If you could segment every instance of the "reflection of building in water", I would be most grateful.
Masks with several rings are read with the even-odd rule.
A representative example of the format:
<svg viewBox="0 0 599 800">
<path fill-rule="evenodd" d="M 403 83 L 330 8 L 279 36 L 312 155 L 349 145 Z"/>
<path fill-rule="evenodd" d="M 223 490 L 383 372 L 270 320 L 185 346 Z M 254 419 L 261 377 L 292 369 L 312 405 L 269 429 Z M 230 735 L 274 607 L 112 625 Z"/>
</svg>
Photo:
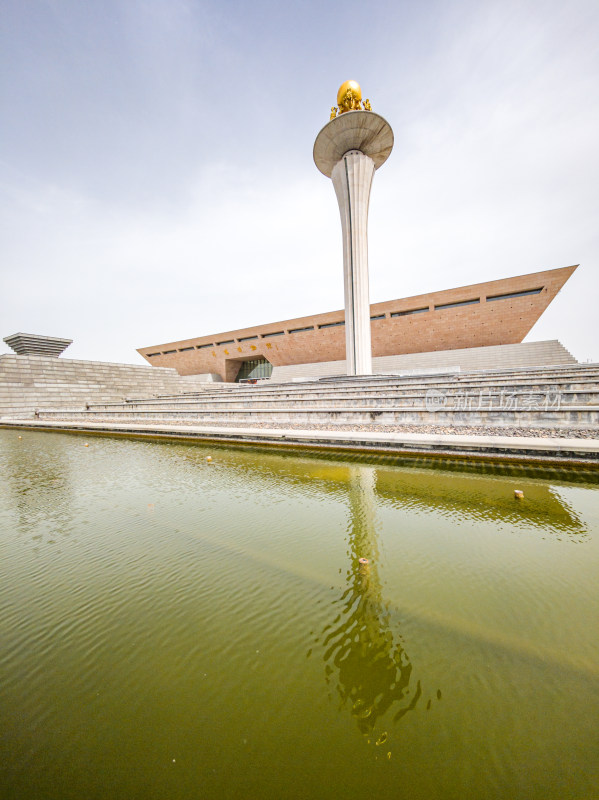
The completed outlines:
<svg viewBox="0 0 599 800">
<path fill-rule="evenodd" d="M 436 514 L 474 522 L 492 522 L 499 526 L 540 531 L 544 534 L 551 533 L 576 535 L 577 540 L 589 537 L 588 527 L 578 514 L 559 493 L 559 489 L 544 481 L 532 482 L 525 477 L 524 503 L 514 503 L 513 489 L 523 476 L 517 473 L 515 477 L 464 474 L 457 472 L 418 469 L 398 471 L 381 468 L 377 470 L 376 493 L 378 501 L 403 509 L 429 514 Z"/>
<path fill-rule="evenodd" d="M 409 466 L 376 466 L 373 494 L 377 505 L 456 520 L 457 522 L 492 523 L 496 526 L 555 534 L 568 533 L 573 541 L 590 540 L 589 524 L 569 502 L 567 495 L 561 488 L 564 484 L 585 485 L 590 473 L 544 468 L 492 464 L 482 467 L 479 461 L 471 473 L 467 462 L 439 469 L 438 462 L 410 457 Z M 227 468 L 231 472 L 237 470 L 245 485 L 255 485 L 255 492 L 274 491 L 305 491 L 323 497 L 345 498 L 358 469 L 369 469 L 365 467 L 349 466 L 348 460 L 338 461 L 318 458 L 284 459 L 280 455 L 262 454 L 259 464 L 250 453 L 244 460 L 239 452 Z M 525 493 L 524 503 L 514 502 L 514 488 L 523 488 Z"/>
<path fill-rule="evenodd" d="M 398 719 L 415 706 L 422 691 L 418 682 L 414 695 L 410 695 L 411 664 L 399 641 L 394 641 L 389 612 L 382 599 L 382 589 L 378 569 L 378 548 L 375 530 L 375 493 L 376 473 L 372 467 L 356 466 L 350 468 L 349 492 L 350 512 L 348 531 L 350 565 L 346 573 L 346 588 L 341 597 L 333 603 L 335 620 L 323 630 L 322 641 L 328 676 L 336 673 L 339 693 L 344 703 L 350 703 L 361 733 L 370 733 L 374 728 L 376 721 L 394 705 L 398 706 L 394 719 Z M 369 559 L 367 567 L 359 563 L 361 558 Z"/>
</svg>

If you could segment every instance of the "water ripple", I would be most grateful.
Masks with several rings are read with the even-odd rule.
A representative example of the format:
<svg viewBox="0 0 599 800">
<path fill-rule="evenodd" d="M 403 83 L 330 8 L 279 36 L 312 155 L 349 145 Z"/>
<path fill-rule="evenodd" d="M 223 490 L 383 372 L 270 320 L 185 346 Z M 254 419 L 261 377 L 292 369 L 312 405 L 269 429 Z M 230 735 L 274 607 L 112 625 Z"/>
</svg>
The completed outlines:
<svg viewBox="0 0 599 800">
<path fill-rule="evenodd" d="M 93 438 L 85 449 L 83 437 L 0 431 L 0 462 L 5 490 L 0 497 L 0 705 L 2 781 L 10 796 L 67 800 L 79 796 L 196 798 L 199 785 L 206 798 L 233 796 L 279 797 L 322 796 L 364 797 L 375 785 L 382 796 L 446 797 L 446 786 L 457 787 L 453 796 L 497 795 L 550 799 L 567 794 L 556 753 L 570 752 L 580 767 L 566 789 L 590 797 L 599 656 L 593 623 L 599 609 L 596 487 L 520 472 L 471 473 L 393 466 L 385 459 L 329 459 L 194 445 Z M 522 783 L 527 773 L 523 752 L 538 765 L 536 783 Z M 515 484 L 525 492 L 524 504 L 513 500 Z"/>
</svg>

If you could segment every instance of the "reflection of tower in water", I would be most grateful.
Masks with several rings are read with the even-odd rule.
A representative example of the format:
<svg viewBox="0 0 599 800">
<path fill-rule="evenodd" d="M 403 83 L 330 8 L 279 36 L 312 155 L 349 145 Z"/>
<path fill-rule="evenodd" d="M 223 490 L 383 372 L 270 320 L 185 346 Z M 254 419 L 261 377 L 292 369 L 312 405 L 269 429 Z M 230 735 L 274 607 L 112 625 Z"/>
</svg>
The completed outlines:
<svg viewBox="0 0 599 800">
<path fill-rule="evenodd" d="M 412 666 L 400 642 L 395 640 L 390 624 L 390 613 L 382 599 L 382 588 L 378 570 L 378 547 L 375 530 L 376 516 L 375 482 L 376 473 L 373 467 L 357 466 L 350 468 L 349 496 L 350 510 L 348 537 L 350 565 L 346 573 L 346 588 L 341 597 L 333 603 L 336 613 L 334 622 L 325 627 L 321 638 L 328 679 L 337 672 L 339 694 L 344 704 L 351 704 L 351 711 L 362 733 L 367 734 L 373 731 L 377 720 L 393 706 L 398 706 L 394 718 L 395 722 L 415 706 L 421 694 L 419 682 L 412 697 L 409 688 Z M 369 564 L 361 564 L 359 559 L 367 559 Z"/>
</svg>

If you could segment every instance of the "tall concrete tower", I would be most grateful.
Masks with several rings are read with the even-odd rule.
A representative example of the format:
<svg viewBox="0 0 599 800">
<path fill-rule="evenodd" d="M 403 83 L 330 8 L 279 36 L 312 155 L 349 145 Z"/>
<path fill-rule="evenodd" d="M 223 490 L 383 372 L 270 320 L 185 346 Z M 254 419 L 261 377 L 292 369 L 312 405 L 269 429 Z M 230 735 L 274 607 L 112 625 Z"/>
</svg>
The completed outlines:
<svg viewBox="0 0 599 800">
<path fill-rule="evenodd" d="M 346 81 L 339 89 L 336 106 L 332 107 L 330 120 L 319 133 L 315 141 L 313 155 L 316 166 L 323 174 L 332 179 L 340 210 L 343 244 L 347 375 L 372 375 L 372 353 L 371 349 L 367 235 L 369 200 L 374 171 L 386 161 L 393 147 L 394 139 L 392 129 L 385 119 L 372 111 L 368 100 L 363 101 L 360 86 L 354 81 Z"/>
</svg>

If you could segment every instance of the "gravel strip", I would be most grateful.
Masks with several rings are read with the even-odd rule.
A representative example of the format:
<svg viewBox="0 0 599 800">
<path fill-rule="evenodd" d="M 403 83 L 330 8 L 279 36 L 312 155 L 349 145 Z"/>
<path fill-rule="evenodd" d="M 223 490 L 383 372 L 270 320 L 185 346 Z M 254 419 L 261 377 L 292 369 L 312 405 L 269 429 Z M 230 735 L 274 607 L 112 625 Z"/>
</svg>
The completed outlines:
<svg viewBox="0 0 599 800">
<path fill-rule="evenodd" d="M 334 425 L 323 423 L 286 423 L 272 424 L 260 423 L 252 424 L 227 422 L 226 427 L 241 427 L 261 429 L 330 430 L 334 431 L 411 433 L 434 434 L 500 436 L 547 438 L 570 438 L 593 439 L 599 438 L 599 430 L 586 428 L 529 428 L 509 427 L 503 428 L 495 427 L 420 425 L 384 425 L 378 424 L 346 425 L 340 424 Z M 200 423 L 206 426 L 218 427 L 217 423 Z M 198 423 L 188 423 L 192 425 Z"/>
<path fill-rule="evenodd" d="M 599 439 L 599 428 L 555 428 L 507 427 L 419 425 L 414 424 L 392 425 L 369 423 L 359 425 L 320 423 L 279 423 L 217 422 L 208 422 L 188 420 L 180 420 L 176 424 L 182 427 L 189 426 L 239 428 L 247 428 L 259 430 L 268 429 L 341 431 L 360 432 L 437 434 L 518 437 Z M 144 424 L 174 424 L 172 420 L 158 419 L 144 419 Z M 110 420 L 97 419 L 98 422 L 110 422 Z M 54 422 L 60 419 L 54 416 Z M 115 420 L 120 423 L 124 420 Z M 62 421 L 70 421 L 66 418 Z"/>
</svg>

